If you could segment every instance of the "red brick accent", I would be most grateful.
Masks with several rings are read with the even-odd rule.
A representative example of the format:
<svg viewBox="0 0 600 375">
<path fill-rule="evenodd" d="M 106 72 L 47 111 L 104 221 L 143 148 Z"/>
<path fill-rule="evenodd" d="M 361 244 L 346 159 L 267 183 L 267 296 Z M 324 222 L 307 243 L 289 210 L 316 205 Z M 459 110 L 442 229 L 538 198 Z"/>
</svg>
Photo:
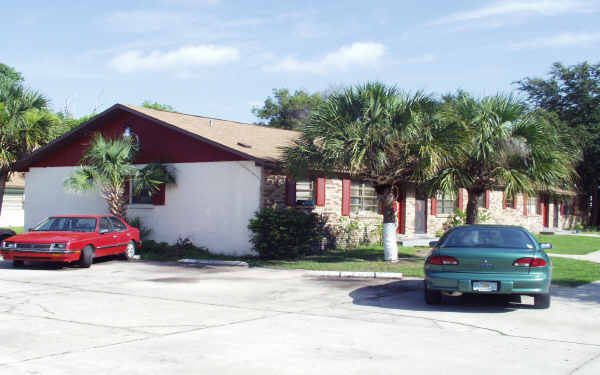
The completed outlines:
<svg viewBox="0 0 600 375">
<path fill-rule="evenodd" d="M 316 205 L 319 206 L 324 206 L 326 197 L 325 195 L 326 191 L 326 179 L 324 178 L 317 178 L 316 181 Z"/>
<path fill-rule="evenodd" d="M 526 216 L 528 215 L 527 206 L 527 202 L 528 198 L 527 194 L 523 194 L 523 215 Z"/>
<path fill-rule="evenodd" d="M 459 188 L 458 191 L 458 208 L 461 212 L 462 211 L 464 206 L 463 197 L 463 190 L 465 189 Z"/>
<path fill-rule="evenodd" d="M 485 192 L 485 208 L 488 209 L 490 208 L 490 192 L 491 191 L 487 190 Z"/>
<path fill-rule="evenodd" d="M 431 215 L 436 215 L 437 213 L 437 198 L 433 197 L 431 199 Z"/>
<path fill-rule="evenodd" d="M 342 182 L 342 205 L 341 212 L 342 216 L 349 216 L 350 214 L 350 204 L 351 184 L 351 180 L 347 179 L 343 179 Z"/>
</svg>

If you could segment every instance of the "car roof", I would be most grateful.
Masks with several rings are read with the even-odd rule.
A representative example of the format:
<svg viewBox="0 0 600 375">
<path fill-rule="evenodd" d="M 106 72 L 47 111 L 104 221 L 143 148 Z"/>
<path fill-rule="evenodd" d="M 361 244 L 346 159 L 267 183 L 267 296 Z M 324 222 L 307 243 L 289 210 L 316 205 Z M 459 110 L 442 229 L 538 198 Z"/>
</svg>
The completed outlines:
<svg viewBox="0 0 600 375">
<path fill-rule="evenodd" d="M 49 217 L 54 218 L 95 218 L 112 216 L 114 215 L 105 214 L 97 215 L 84 215 L 78 214 L 80 215 L 54 215 Z"/>
</svg>

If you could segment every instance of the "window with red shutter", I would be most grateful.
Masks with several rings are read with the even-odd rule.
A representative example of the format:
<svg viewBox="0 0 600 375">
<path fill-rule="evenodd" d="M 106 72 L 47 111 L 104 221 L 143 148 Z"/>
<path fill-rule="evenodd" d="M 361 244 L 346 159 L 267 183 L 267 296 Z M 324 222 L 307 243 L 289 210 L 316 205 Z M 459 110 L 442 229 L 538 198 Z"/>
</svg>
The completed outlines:
<svg viewBox="0 0 600 375">
<path fill-rule="evenodd" d="M 351 198 L 350 200 L 351 190 L 351 181 L 348 179 L 343 179 L 342 182 L 342 203 L 341 212 L 342 216 L 349 216 L 350 214 L 350 204 Z"/>
</svg>

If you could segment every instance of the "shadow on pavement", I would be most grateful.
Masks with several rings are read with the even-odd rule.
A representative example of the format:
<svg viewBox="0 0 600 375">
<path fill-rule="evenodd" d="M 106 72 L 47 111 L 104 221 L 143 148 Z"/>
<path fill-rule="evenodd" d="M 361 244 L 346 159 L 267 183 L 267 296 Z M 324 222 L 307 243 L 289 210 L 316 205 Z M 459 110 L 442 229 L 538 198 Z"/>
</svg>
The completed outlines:
<svg viewBox="0 0 600 375">
<path fill-rule="evenodd" d="M 600 282 L 595 282 L 597 283 L 588 284 L 580 286 L 576 288 L 562 287 L 552 287 L 552 293 L 553 297 L 558 297 L 566 299 L 571 300 L 582 302 L 600 303 Z"/>
<path fill-rule="evenodd" d="M 70 263 L 56 262 L 28 262 L 26 261 L 24 266 L 20 267 L 14 267 L 12 261 L 0 260 L 0 269 L 7 270 L 12 270 L 17 271 L 25 269 L 36 270 L 46 270 L 50 271 L 63 270 L 67 270 L 86 269 L 81 267 L 75 262 Z M 113 255 L 115 256 L 107 256 L 94 259 L 92 267 L 94 266 L 117 261 L 122 261 L 119 256 Z"/>
<path fill-rule="evenodd" d="M 505 313 L 521 309 L 532 309 L 533 305 L 521 303 L 519 298 L 514 296 L 492 295 L 465 295 L 457 297 L 443 296 L 442 304 L 433 306 L 425 304 L 423 293 L 423 280 L 403 280 L 385 284 L 368 286 L 356 289 L 349 294 L 355 305 L 370 306 L 400 310 L 421 311 L 439 311 L 471 313 L 475 312 L 486 313 Z"/>
</svg>

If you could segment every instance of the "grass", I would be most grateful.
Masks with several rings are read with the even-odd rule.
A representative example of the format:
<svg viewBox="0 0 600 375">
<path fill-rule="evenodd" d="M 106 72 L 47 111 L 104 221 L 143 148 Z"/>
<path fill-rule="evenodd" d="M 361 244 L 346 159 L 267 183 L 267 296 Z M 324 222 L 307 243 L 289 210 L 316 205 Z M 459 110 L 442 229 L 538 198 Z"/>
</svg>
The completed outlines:
<svg viewBox="0 0 600 375">
<path fill-rule="evenodd" d="M 4 227 L 0 229 L 9 229 L 13 231 L 18 234 L 22 234 L 24 231 L 24 227 Z"/>
<path fill-rule="evenodd" d="M 563 286 L 578 286 L 600 280 L 600 264 L 591 262 L 571 259 L 552 257 L 553 271 L 553 284 Z"/>
<path fill-rule="evenodd" d="M 535 235 L 539 242 L 546 242 L 552 244 L 552 249 L 548 250 L 549 253 L 568 254 L 576 254 L 581 255 L 600 250 L 600 238 L 589 237 L 570 235 Z"/>
</svg>

